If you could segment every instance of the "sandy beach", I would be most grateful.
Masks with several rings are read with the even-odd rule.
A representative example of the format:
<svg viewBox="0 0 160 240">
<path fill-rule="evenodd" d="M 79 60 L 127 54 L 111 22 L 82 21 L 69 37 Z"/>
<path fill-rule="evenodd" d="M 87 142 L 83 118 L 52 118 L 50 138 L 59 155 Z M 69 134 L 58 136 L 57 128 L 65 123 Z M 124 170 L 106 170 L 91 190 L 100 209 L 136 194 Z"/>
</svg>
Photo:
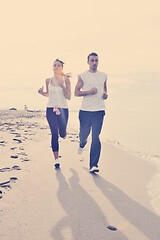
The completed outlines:
<svg viewBox="0 0 160 240">
<path fill-rule="evenodd" d="M 78 128 L 76 132 L 69 126 L 67 132 L 67 139 L 60 139 L 60 154 L 61 168 L 55 171 L 53 156 L 50 145 L 50 133 L 45 116 L 45 112 L 5 111 L 0 111 L 0 188 L 0 239 L 5 240 L 87 240 L 158 240 L 160 235 L 160 217 L 152 204 L 152 199 L 148 192 L 148 186 L 154 177 L 158 172 L 156 165 L 149 161 L 138 157 L 126 152 L 110 143 L 102 142 L 102 149 L 99 166 L 100 171 L 99 174 L 90 174 L 88 170 L 89 162 L 89 154 L 90 140 L 81 156 L 77 154 L 78 140 Z M 109 230 L 110 226 L 115 228 Z"/>
</svg>

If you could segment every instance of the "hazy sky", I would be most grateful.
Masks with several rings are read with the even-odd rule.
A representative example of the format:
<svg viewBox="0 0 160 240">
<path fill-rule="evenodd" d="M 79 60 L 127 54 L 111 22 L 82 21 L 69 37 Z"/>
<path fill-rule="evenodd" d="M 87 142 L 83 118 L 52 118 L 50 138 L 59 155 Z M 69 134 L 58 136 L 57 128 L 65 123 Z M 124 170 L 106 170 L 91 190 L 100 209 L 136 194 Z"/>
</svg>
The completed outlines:
<svg viewBox="0 0 160 240">
<path fill-rule="evenodd" d="M 46 99 L 37 94 L 37 89 L 43 85 L 46 78 L 52 76 L 52 63 L 57 57 L 61 59 L 66 63 L 64 69 L 65 72 L 72 72 L 73 76 L 71 80 L 73 90 L 77 79 L 77 74 L 84 71 L 88 68 L 86 61 L 87 55 L 93 51 L 99 53 L 99 69 L 108 73 L 108 84 L 110 88 L 110 93 L 117 94 L 119 86 L 132 86 L 136 87 L 140 80 L 142 85 L 157 83 L 159 87 L 160 74 L 160 4 L 159 0 L 146 1 L 140 0 L 131 1 L 127 0 L 115 0 L 111 1 L 101 0 L 83 0 L 79 1 L 73 0 L 62 0 L 58 1 L 50 0 L 25 0 L 1 1 L 0 20 L 1 37 L 0 38 L 0 108 L 7 107 L 12 107 L 23 108 L 25 103 L 31 108 L 41 109 L 46 107 Z M 74 96 L 70 102 L 73 107 L 76 101 Z"/>
</svg>

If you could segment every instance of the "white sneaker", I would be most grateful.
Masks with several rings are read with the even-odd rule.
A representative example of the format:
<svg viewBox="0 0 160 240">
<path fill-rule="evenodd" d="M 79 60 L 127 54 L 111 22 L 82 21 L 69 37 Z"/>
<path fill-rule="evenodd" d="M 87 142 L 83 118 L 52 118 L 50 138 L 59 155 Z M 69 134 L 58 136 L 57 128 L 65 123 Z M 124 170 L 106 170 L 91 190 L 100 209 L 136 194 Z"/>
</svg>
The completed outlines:
<svg viewBox="0 0 160 240">
<path fill-rule="evenodd" d="M 89 170 L 90 172 L 91 173 L 99 172 L 99 171 L 98 167 L 94 166 Z"/>
<path fill-rule="evenodd" d="M 59 159 L 56 159 L 54 164 L 55 168 L 59 168 L 60 166 L 60 164 Z"/>
<path fill-rule="evenodd" d="M 78 153 L 79 155 L 82 154 L 83 150 L 83 148 L 79 147 L 78 148 Z"/>
</svg>

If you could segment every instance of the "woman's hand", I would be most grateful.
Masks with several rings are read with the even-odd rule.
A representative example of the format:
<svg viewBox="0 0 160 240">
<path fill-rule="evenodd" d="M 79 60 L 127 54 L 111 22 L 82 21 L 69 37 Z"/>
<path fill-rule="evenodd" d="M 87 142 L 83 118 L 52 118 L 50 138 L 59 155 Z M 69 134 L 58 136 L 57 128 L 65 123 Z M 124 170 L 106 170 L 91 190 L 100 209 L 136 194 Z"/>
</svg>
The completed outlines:
<svg viewBox="0 0 160 240">
<path fill-rule="evenodd" d="M 72 77 L 72 74 L 70 73 L 66 73 L 65 75 L 62 71 L 61 76 L 62 76 L 70 78 Z"/>
<path fill-rule="evenodd" d="M 42 89 L 41 87 L 38 91 L 39 94 L 43 95 L 44 92 L 43 91 L 44 87 L 42 85 Z"/>
</svg>

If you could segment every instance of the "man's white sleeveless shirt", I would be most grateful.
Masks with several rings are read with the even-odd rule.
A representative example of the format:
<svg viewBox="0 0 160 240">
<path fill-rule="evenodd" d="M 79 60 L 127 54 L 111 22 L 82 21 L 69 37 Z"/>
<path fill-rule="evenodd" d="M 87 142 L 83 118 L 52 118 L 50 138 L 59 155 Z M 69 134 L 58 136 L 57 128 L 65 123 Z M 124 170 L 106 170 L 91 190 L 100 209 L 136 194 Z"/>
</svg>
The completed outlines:
<svg viewBox="0 0 160 240">
<path fill-rule="evenodd" d="M 83 82 L 83 85 L 82 89 L 83 91 L 87 91 L 94 87 L 98 88 L 97 89 L 97 94 L 91 95 L 83 96 L 82 104 L 80 109 L 86 111 L 96 111 L 105 110 L 105 105 L 103 97 L 104 87 L 104 83 L 107 79 L 107 74 L 104 73 L 99 71 L 92 73 L 88 71 L 85 72 L 80 74 L 80 76 Z"/>
</svg>

